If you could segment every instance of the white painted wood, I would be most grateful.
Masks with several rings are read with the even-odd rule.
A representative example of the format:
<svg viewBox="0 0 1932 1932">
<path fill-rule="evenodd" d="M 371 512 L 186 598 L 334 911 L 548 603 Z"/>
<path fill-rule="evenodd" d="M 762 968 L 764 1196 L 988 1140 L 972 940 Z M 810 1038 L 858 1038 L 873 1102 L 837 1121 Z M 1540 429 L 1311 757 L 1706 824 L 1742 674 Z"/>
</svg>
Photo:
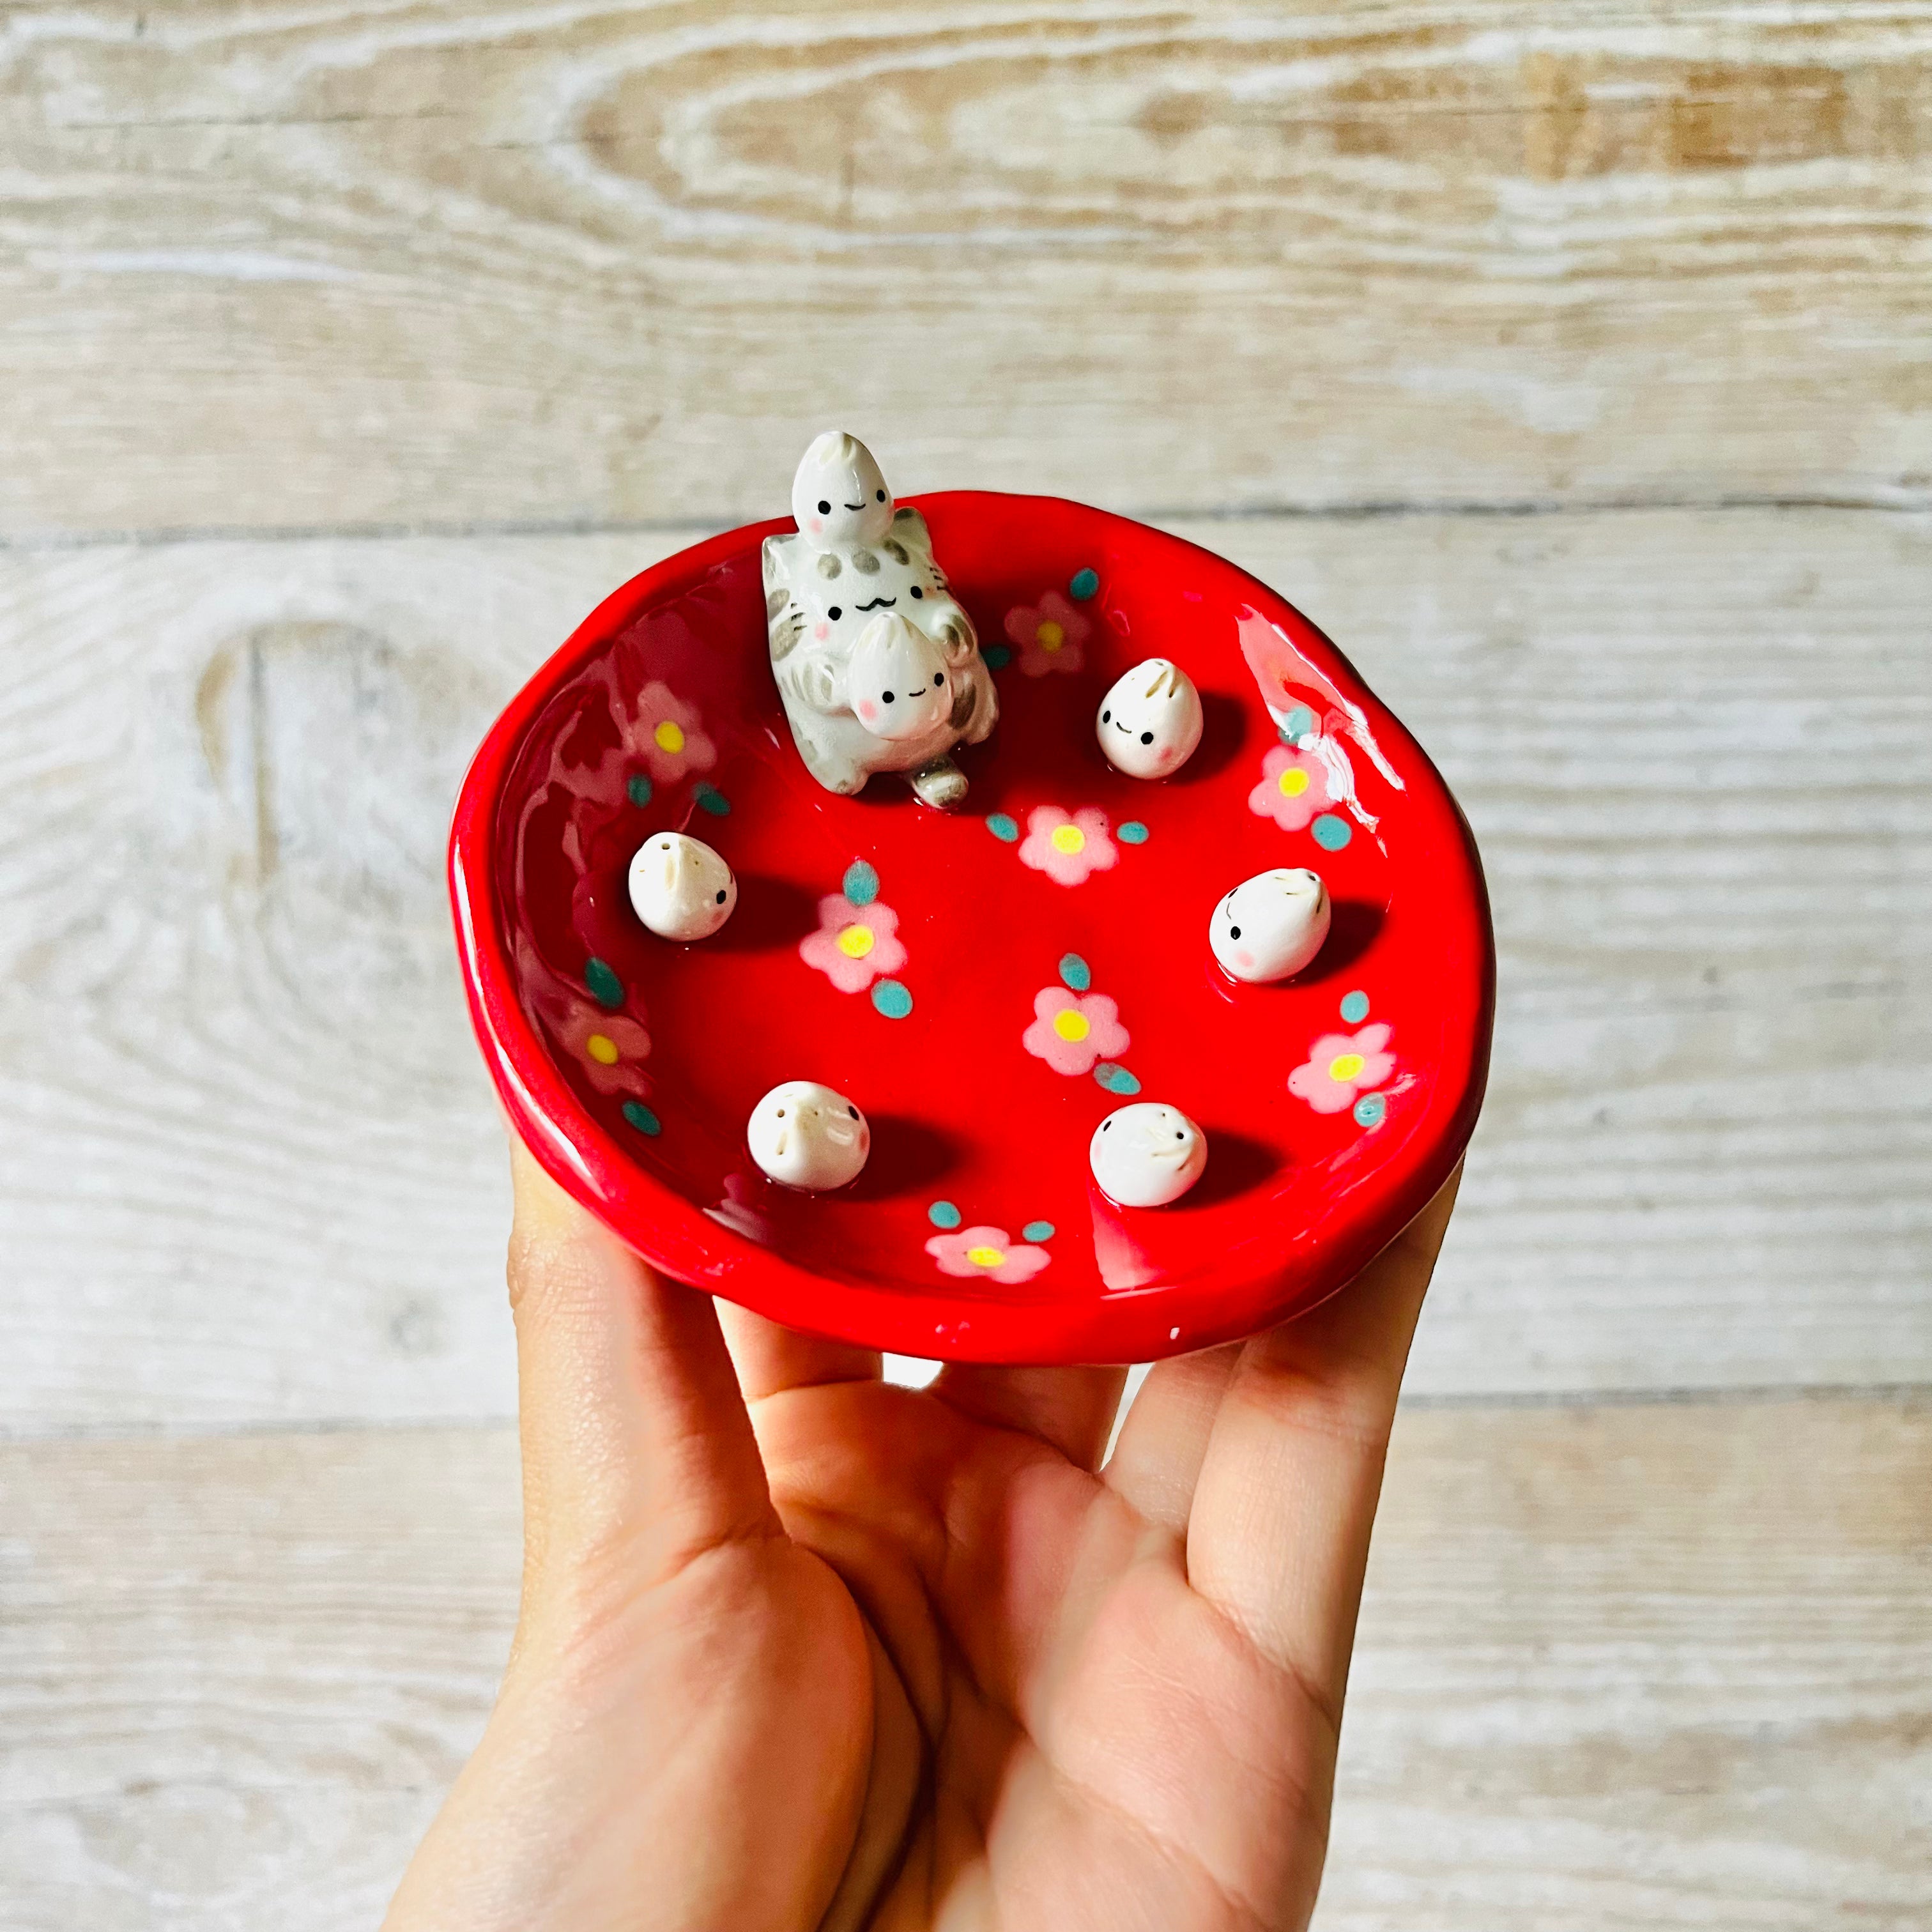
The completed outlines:
<svg viewBox="0 0 1932 1932">
<path fill-rule="evenodd" d="M 1220 0 L 1179 10 L 1144 0 L 818 0 L 728 8 L 272 0 L 238 8 L 80 1 L 11 10 L 0 52 L 0 151 L 9 158 L 0 280 L 0 530 L 85 531 L 744 518 L 781 499 L 794 453 L 830 422 L 872 440 L 907 490 L 967 482 L 1058 490 L 1141 512 L 1345 503 L 1818 497 L 1924 503 L 1932 486 L 1924 298 L 1932 254 L 1932 6 L 1637 0 L 1554 10 L 1532 0 L 1424 0 L 1289 10 Z"/>
<path fill-rule="evenodd" d="M 1932 1424 L 1924 1404 L 1864 1400 L 1409 1412 L 1398 1428 L 1364 1605 L 1319 1932 L 1544 1932 L 1547 1927 L 1801 1932 L 1835 1921 L 1914 1932 L 1932 1919 Z M 482 1724 L 506 1648 L 518 1583 L 515 1450 L 508 1431 L 454 1430 L 114 1442 L 44 1442 L 0 1448 L 0 1924 L 104 1932 L 335 1932 L 368 1926 Z"/>
<path fill-rule="evenodd" d="M 0 557 L 0 787 L 13 805 L 0 844 L 0 1234 L 8 1262 L 0 1414 L 11 1430 L 320 1418 L 418 1419 L 506 1414 L 514 1400 L 500 1264 L 506 1208 L 496 1126 L 458 993 L 440 867 L 448 806 L 466 756 L 498 704 L 601 594 L 672 542 L 606 538 L 113 546 Z M 1932 712 L 1917 602 L 1932 562 L 1932 527 L 1906 516 L 1815 512 L 1222 522 L 1186 528 L 1258 570 L 1330 628 L 1436 754 L 1478 830 L 1497 908 L 1503 999 L 1493 1088 L 1411 1384 L 1422 1394 L 1894 1382 L 1932 1379 Z"/>
<path fill-rule="evenodd" d="M 1256 523 L 1202 526 L 1196 533 L 1284 590 L 1331 632 L 1434 754 L 1478 832 L 1500 944 L 1497 1054 L 1489 1100 L 1419 1342 L 1411 1386 L 1432 1392 L 1924 1382 L 1932 1372 L 1932 718 L 1922 590 L 1932 578 L 1932 519 L 1813 514 L 1532 518 L 1475 528 L 1457 520 L 1328 526 Z"/>
<path fill-rule="evenodd" d="M 1410 1414 L 1399 1424 L 1360 1624 L 1319 1932 L 1544 1932 L 1553 1925 L 1628 1932 L 1681 1928 L 1799 1932 L 1838 1922 L 1915 1932 L 1932 1919 L 1932 1416 L 1923 1404 L 1801 1401 Z"/>
</svg>

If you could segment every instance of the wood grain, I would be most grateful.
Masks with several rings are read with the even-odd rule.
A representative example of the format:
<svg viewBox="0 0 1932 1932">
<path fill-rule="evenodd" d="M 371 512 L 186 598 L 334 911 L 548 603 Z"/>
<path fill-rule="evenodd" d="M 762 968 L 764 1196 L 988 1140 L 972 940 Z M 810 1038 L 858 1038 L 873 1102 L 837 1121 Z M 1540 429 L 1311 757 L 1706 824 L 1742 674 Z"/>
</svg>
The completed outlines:
<svg viewBox="0 0 1932 1932">
<path fill-rule="evenodd" d="M 1932 1414 L 1922 1402 L 1815 1401 L 1409 1412 L 1399 1426 L 1361 1625 L 1321 1932 L 1533 1932 L 1554 1925 L 1804 1932 L 1828 1921 L 1915 1932 L 1932 1916 Z M 0 1771 L 0 1923 L 109 1932 L 366 1928 L 483 1723 L 505 1653 L 517 1589 L 515 1449 L 508 1431 L 449 1430 L 35 1444 L 0 1448 L 0 1712 L 9 1743 Z"/>
<path fill-rule="evenodd" d="M 1932 1380 L 1932 712 L 1918 610 L 1932 556 L 1932 524 L 1916 517 L 1812 512 L 1219 522 L 1184 526 L 1278 585 L 1329 628 L 1442 761 L 1481 839 L 1500 934 L 1502 1009 L 1491 1096 L 1413 1372 L 1424 1394 L 1877 1384 Z M 508 693 L 603 592 L 670 543 L 609 538 L 131 545 L 0 556 L 0 1103 L 11 1124 L 0 1180 L 8 1278 L 0 1413 L 11 1430 L 322 1418 L 432 1419 L 506 1414 L 514 1399 L 500 1265 L 506 1208 L 499 1134 L 458 994 L 440 869 L 448 806 L 467 754 Z"/>
<path fill-rule="evenodd" d="M 1180 11 L 1134 0 L 698 4 L 83 4 L 13 8 L 0 52 L 0 530 L 14 532 L 735 520 L 772 502 L 806 435 L 838 419 L 890 449 L 902 490 L 970 482 L 1055 490 L 1144 512 L 1384 503 L 1931 499 L 1932 4 L 1622 4 L 1552 13 L 1526 0 L 1417 0 L 1282 15 L 1228 0 Z"/>
</svg>

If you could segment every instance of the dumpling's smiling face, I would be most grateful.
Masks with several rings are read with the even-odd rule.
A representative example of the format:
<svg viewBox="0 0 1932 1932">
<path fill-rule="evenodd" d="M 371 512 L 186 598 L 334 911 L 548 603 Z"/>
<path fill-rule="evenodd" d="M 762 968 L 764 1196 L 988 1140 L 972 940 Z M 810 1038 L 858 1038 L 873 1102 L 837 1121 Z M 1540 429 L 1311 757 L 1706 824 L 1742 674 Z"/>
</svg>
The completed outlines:
<svg viewBox="0 0 1932 1932">
<path fill-rule="evenodd" d="M 848 701 L 860 722 L 880 738 L 902 742 L 925 736 L 944 724 L 952 709 L 953 695 L 940 646 L 910 622 L 886 613 L 872 616 L 854 648 L 847 670 Z"/>
<path fill-rule="evenodd" d="M 1313 960 L 1328 934 L 1332 911 L 1325 885 L 1318 874 L 1305 868 L 1277 868 L 1245 880 L 1222 898 L 1210 916 L 1209 944 L 1217 961 L 1233 977 L 1254 984 L 1272 982 L 1300 971 Z"/>
<path fill-rule="evenodd" d="M 1204 716 L 1198 691 L 1184 671 L 1165 658 L 1150 658 L 1135 667 L 1114 684 L 1104 700 L 1096 722 L 1096 737 L 1108 761 L 1127 776 L 1144 778 L 1165 778 L 1179 769 L 1198 746 Z"/>
<path fill-rule="evenodd" d="M 878 542 L 887 534 L 893 514 L 893 500 L 875 459 L 861 442 L 840 432 L 827 432 L 810 445 L 796 472 L 792 490 L 792 509 L 800 530 L 814 549 Z"/>
</svg>

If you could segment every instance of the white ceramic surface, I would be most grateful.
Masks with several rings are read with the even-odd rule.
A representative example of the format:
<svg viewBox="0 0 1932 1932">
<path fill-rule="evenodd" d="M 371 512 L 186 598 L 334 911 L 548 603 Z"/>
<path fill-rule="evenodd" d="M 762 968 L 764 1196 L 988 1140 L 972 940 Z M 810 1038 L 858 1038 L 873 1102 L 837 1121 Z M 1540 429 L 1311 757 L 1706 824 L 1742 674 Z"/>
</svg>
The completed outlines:
<svg viewBox="0 0 1932 1932">
<path fill-rule="evenodd" d="M 856 1178 L 866 1165 L 871 1148 L 870 1127 L 856 1106 L 834 1089 L 815 1082 L 795 1080 L 782 1083 L 766 1093 L 754 1107 L 748 1122 L 747 1139 L 752 1160 L 772 1179 L 801 1190 L 818 1192 L 842 1187 Z"/>
<path fill-rule="evenodd" d="M 655 834 L 634 854 L 628 874 L 628 888 L 633 908 L 646 928 L 666 939 L 689 943 L 712 936 L 728 921 L 736 905 L 739 886 L 729 866 L 713 848 L 688 835 L 668 831 Z"/>
<path fill-rule="evenodd" d="M 1109 690 L 1095 718 L 1096 736 L 1110 764 L 1129 776 L 1152 780 L 1171 776 L 1184 764 L 1198 746 L 1203 729 L 1203 710 L 1198 690 L 1188 675 L 1171 660 L 1156 657 L 1144 660 L 1118 679 Z"/>
<path fill-rule="evenodd" d="M 1306 868 L 1278 868 L 1250 877 L 1222 897 L 1210 916 L 1210 946 L 1220 965 L 1234 978 L 1250 983 L 1270 983 L 1301 971 L 1315 959 L 1328 936 L 1331 920 L 1331 902 L 1324 883 L 1318 874 Z"/>
<path fill-rule="evenodd" d="M 1166 1205 L 1180 1198 L 1199 1180 L 1208 1158 L 1207 1137 L 1198 1125 L 1178 1108 L 1160 1102 L 1139 1102 L 1119 1108 L 1104 1118 L 1090 1142 L 1090 1164 L 1094 1178 L 1107 1196 L 1121 1206 L 1141 1208 Z"/>
</svg>

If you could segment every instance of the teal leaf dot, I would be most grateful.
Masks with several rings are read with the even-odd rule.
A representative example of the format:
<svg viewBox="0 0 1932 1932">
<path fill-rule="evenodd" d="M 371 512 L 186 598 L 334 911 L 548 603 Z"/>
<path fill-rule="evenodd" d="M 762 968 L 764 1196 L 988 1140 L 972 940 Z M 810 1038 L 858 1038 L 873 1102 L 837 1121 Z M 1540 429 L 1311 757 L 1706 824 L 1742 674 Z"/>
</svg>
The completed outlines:
<svg viewBox="0 0 1932 1932">
<path fill-rule="evenodd" d="M 914 1002 L 910 990 L 896 980 L 887 978 L 878 980 L 872 988 L 871 1000 L 875 1009 L 884 1016 L 894 1019 L 904 1018 L 912 1012 Z"/>
<path fill-rule="evenodd" d="M 932 1203 L 927 1210 L 928 1221 L 936 1227 L 944 1230 L 956 1229 L 961 1225 L 963 1217 L 960 1209 L 951 1201 L 941 1199 Z"/>
<path fill-rule="evenodd" d="M 1141 1090 L 1141 1082 L 1126 1066 L 1102 1060 L 1094 1069 L 1094 1077 L 1102 1087 L 1109 1092 L 1119 1096 L 1130 1096 Z"/>
<path fill-rule="evenodd" d="M 586 962 L 584 975 L 586 986 L 594 999 L 607 1010 L 614 1011 L 623 1006 L 625 994 L 622 984 L 614 969 L 601 958 L 592 956 Z"/>
<path fill-rule="evenodd" d="M 1386 1115 L 1387 1105 L 1385 1096 L 1379 1094 L 1371 1094 L 1362 1096 L 1356 1102 L 1353 1111 L 1354 1119 L 1364 1128 L 1372 1129 L 1381 1125 Z"/>
<path fill-rule="evenodd" d="M 1370 1009 L 1370 1002 L 1365 992 L 1358 989 L 1351 992 L 1345 995 L 1340 1004 L 1340 1016 L 1346 1022 L 1352 1024 L 1358 1024 L 1366 1018 Z"/>
<path fill-rule="evenodd" d="M 626 784 L 627 795 L 632 806 L 640 807 L 646 806 L 650 802 L 653 794 L 653 788 L 650 778 L 642 774 L 632 776 Z"/>
<path fill-rule="evenodd" d="M 640 1102 L 632 1100 L 625 1102 L 622 1108 L 622 1117 L 633 1128 L 647 1136 L 656 1137 L 662 1132 L 662 1123 L 653 1111 Z"/>
<path fill-rule="evenodd" d="M 1030 1243 L 1042 1242 L 1052 1239 L 1056 1232 L 1055 1225 L 1049 1221 L 1042 1220 L 1028 1222 L 1022 1230 L 1023 1238 Z"/>
<path fill-rule="evenodd" d="M 728 814 L 732 808 L 729 800 L 709 783 L 700 782 L 694 788 L 694 797 L 700 808 L 713 816 L 722 817 Z"/>
<path fill-rule="evenodd" d="M 995 813 L 989 815 L 986 821 L 988 830 L 994 836 L 1004 842 L 1012 843 L 1018 839 L 1018 827 L 1014 818 L 1005 813 Z"/>
<path fill-rule="evenodd" d="M 994 644 L 986 648 L 982 653 L 982 658 L 989 670 L 996 671 L 1003 668 L 1011 662 L 1012 653 L 1009 647 L 1003 644 Z"/>
<path fill-rule="evenodd" d="M 878 897 L 880 883 L 877 871 L 863 860 L 855 861 L 845 872 L 842 884 L 842 894 L 854 907 L 862 908 L 872 903 Z"/>
<path fill-rule="evenodd" d="M 1097 572 L 1090 566 L 1078 570 L 1070 580 L 1068 586 L 1070 593 L 1076 600 L 1085 601 L 1091 598 L 1098 591 L 1100 580 Z"/>
<path fill-rule="evenodd" d="M 1304 705 L 1292 709 L 1280 728 L 1280 736 L 1292 745 L 1315 730 L 1315 719 L 1312 708 Z"/>
<path fill-rule="evenodd" d="M 1150 837 L 1149 828 L 1142 821 L 1129 820 L 1118 828 L 1118 836 L 1123 843 L 1136 846 L 1145 843 Z"/>
<path fill-rule="evenodd" d="M 1346 820 L 1334 814 L 1323 814 L 1314 820 L 1311 830 L 1315 841 L 1323 850 L 1332 852 L 1340 850 L 1348 845 L 1352 836 L 1352 830 Z"/>
<path fill-rule="evenodd" d="M 1059 974 L 1064 983 L 1076 994 L 1083 994 L 1090 988 L 1092 982 L 1091 970 L 1085 960 L 1077 954 L 1070 952 L 1062 956 L 1058 966 Z"/>
</svg>

